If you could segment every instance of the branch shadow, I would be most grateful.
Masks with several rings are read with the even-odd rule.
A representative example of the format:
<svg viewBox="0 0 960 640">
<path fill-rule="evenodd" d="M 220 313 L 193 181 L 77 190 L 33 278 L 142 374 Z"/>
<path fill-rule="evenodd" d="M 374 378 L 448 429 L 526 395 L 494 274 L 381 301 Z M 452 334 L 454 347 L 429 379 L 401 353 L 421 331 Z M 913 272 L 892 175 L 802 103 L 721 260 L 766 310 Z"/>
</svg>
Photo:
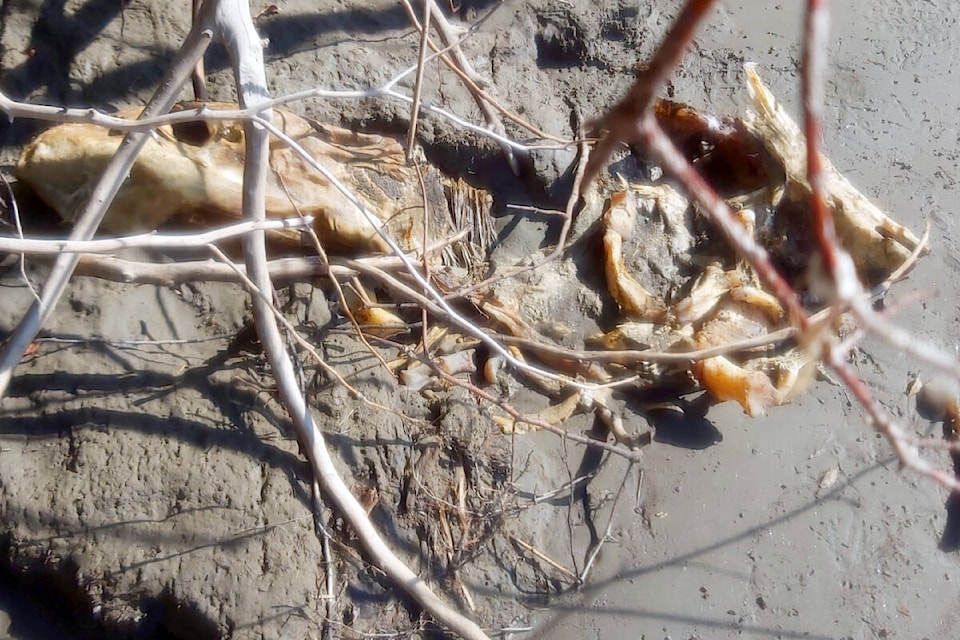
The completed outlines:
<svg viewBox="0 0 960 640">
<path fill-rule="evenodd" d="M 167 552 L 113 568 L 95 578 L 109 584 L 117 575 L 135 572 L 157 563 L 182 561 L 205 549 L 238 547 L 285 524 L 278 523 L 247 529 L 228 535 L 212 534 L 203 527 L 174 527 L 176 520 L 205 511 L 232 510 L 225 495 L 219 504 L 182 509 L 174 505 L 165 517 L 116 520 L 92 526 L 80 526 L 53 511 L 41 509 L 36 515 L 47 534 L 13 541 L 11 534 L 0 536 L 0 581 L 21 590 L 31 586 L 59 594 L 62 612 L 67 614 L 67 628 L 78 637 L 98 638 L 107 633 L 149 638 L 220 638 L 217 623 L 194 605 L 169 591 L 112 593 L 111 599 L 118 606 L 125 603 L 144 614 L 136 623 L 103 623 L 104 617 L 96 615 L 86 591 L 87 579 L 78 574 L 79 566 L 69 555 L 50 563 L 53 542 L 97 538 L 109 537 L 133 546 L 163 548 Z M 35 440 L 74 435 L 85 430 L 129 431 L 203 450 L 214 448 L 233 451 L 285 474 L 295 499 L 307 507 L 304 517 L 309 518 L 314 504 L 309 491 L 312 475 L 308 465 L 301 457 L 261 438 L 238 417 L 238 407 L 252 406 L 269 413 L 253 392 L 207 380 L 209 374 L 220 369 L 221 361 L 196 367 L 179 377 L 152 371 L 135 371 L 123 376 L 58 373 L 52 376 L 22 375 L 15 378 L 10 390 L 10 397 L 26 397 L 38 392 L 72 395 L 66 402 L 111 395 L 136 398 L 154 389 L 163 394 L 186 385 L 196 388 L 210 402 L 218 406 L 226 422 L 157 415 L 144 411 L 110 409 L 94 406 L 45 406 L 39 415 L 19 416 L 13 411 L 0 412 L 0 441 L 6 436 Z M 25 513 L 30 510 L 8 499 L 4 504 L 7 513 Z M 45 602 L 38 601 L 35 606 L 43 616 Z M 281 425 L 285 422 L 271 414 L 271 423 Z M 182 634 L 184 620 L 193 630 Z"/>
<path fill-rule="evenodd" d="M 143 413 L 94 407 L 59 410 L 56 414 L 25 417 L 3 418 L 0 422 L 0 436 L 29 436 L 33 438 L 59 437 L 87 429 L 105 429 L 136 432 L 144 435 L 169 438 L 202 451 L 215 447 L 239 453 L 271 467 L 289 472 L 291 481 L 300 500 L 307 506 L 311 505 L 311 498 L 303 492 L 301 483 L 310 481 L 309 469 L 301 458 L 279 447 L 265 442 L 250 430 L 217 428 L 205 422 L 172 416 L 164 417 Z"/>
<path fill-rule="evenodd" d="M 552 631 L 563 626 L 570 618 L 587 613 L 627 619 L 643 619 L 686 624 L 718 630 L 730 630 L 748 634 L 752 637 L 795 638 L 810 638 L 816 640 L 827 640 L 833 636 L 828 633 L 817 633 L 811 629 L 786 629 L 780 626 L 768 627 L 746 624 L 722 618 L 709 619 L 692 615 L 680 615 L 636 607 L 606 607 L 599 609 L 586 603 L 602 597 L 605 590 L 617 584 L 628 584 L 664 569 L 682 567 L 697 563 L 698 558 L 743 540 L 751 539 L 764 531 L 786 523 L 820 507 L 823 503 L 832 500 L 843 500 L 842 493 L 865 476 L 894 462 L 894 457 L 878 461 L 846 479 L 821 496 L 786 513 L 705 546 L 655 563 L 618 573 L 612 577 L 579 587 L 569 587 L 556 598 L 548 602 L 530 602 L 548 608 L 550 613 L 548 621 L 536 630 L 537 637 L 551 637 Z M 481 584 L 475 583 L 469 587 L 476 592 L 492 596 L 497 595 Z M 573 595 L 577 598 L 575 602 L 563 602 L 561 597 Z"/>
<path fill-rule="evenodd" d="M 233 380 L 219 382 L 209 378 L 225 368 L 241 368 L 243 363 L 227 364 L 236 355 L 232 344 L 209 360 L 182 373 L 172 374 L 149 369 L 134 370 L 121 358 L 112 358 L 128 367 L 127 374 L 104 374 L 61 372 L 50 374 L 23 374 L 13 378 L 8 396 L 28 398 L 60 391 L 71 396 L 60 401 L 44 400 L 44 411 L 37 415 L 17 415 L 15 411 L 0 411 L 0 435 L 28 436 L 33 438 L 58 437 L 87 428 L 138 432 L 145 435 L 169 438 L 201 450 L 217 447 L 236 452 L 282 471 L 287 475 L 295 495 L 305 506 L 312 507 L 312 497 L 302 488 L 311 481 L 309 466 L 301 457 L 265 441 L 251 429 L 245 427 L 244 408 L 253 408 L 270 422 L 289 433 L 286 420 L 277 415 L 258 398 L 254 390 L 232 384 Z M 194 388 L 215 407 L 232 428 L 222 428 L 213 423 L 176 416 L 160 416 L 144 411 L 111 409 L 93 406 L 61 406 L 52 411 L 58 404 L 67 405 L 80 397 L 86 400 L 112 395 L 127 396 L 135 407 L 158 397 L 177 391 L 185 387 Z M 92 343 L 90 348 L 111 358 L 115 350 L 103 343 Z"/>
<path fill-rule="evenodd" d="M 95 603 L 86 590 L 80 586 L 90 580 L 81 576 L 81 566 L 71 558 L 56 559 L 44 554 L 32 556 L 19 553 L 10 535 L 5 533 L 0 539 L 0 598 L 14 604 L 11 629 L 15 638 L 40 640 L 48 638 L 93 640 L 105 637 L 170 638 L 196 638 L 200 640 L 213 640 L 222 636 L 215 620 L 204 614 L 197 605 L 175 596 L 168 584 L 157 596 L 138 593 L 111 593 L 105 602 Z M 105 609 L 121 603 L 130 605 L 144 613 L 142 617 L 106 623 Z M 15 589 L 16 595 L 13 601 L 7 592 Z M 53 514 L 45 513 L 41 517 L 54 518 Z M 108 574 L 102 579 L 106 583 L 111 580 Z"/>
</svg>

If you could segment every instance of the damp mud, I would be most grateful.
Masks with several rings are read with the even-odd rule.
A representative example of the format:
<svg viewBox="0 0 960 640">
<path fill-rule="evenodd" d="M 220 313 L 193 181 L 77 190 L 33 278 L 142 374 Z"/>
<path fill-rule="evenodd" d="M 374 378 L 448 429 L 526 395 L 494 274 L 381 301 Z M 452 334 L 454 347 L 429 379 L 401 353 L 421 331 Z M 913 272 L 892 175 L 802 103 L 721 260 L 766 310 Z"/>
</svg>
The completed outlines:
<svg viewBox="0 0 960 640">
<path fill-rule="evenodd" d="M 442 384 L 416 392 L 389 375 L 352 333 L 324 280 L 305 278 L 279 286 L 282 311 L 367 401 L 361 403 L 301 353 L 303 385 L 343 477 L 400 557 L 491 634 L 517 638 L 949 638 L 957 623 L 959 537 L 949 524 L 945 490 L 899 470 L 890 450 L 843 388 L 823 378 L 789 404 L 750 418 L 739 405 L 617 396 L 614 406 L 628 434 L 654 434 L 640 464 L 539 431 L 505 433 L 470 391 Z M 428 638 L 441 634 L 362 556 L 351 528 L 325 507 L 314 520 L 311 477 L 253 331 L 247 294 L 239 283 L 193 282 L 156 286 L 78 277 L 71 284 L 33 352 L 24 359 L 0 408 L 0 637 L 234 638 L 357 637 L 375 632 Z M 929 222 L 931 251 L 890 299 L 899 323 L 944 351 L 957 352 L 959 263 L 954 253 L 958 142 L 955 56 L 960 7 L 887 1 L 834 8 L 824 122 L 824 149 L 839 172 L 897 222 L 919 232 Z M 679 10 L 678 2 L 503 2 L 463 45 L 466 54 L 498 100 L 547 134 L 571 139 L 577 123 L 600 115 L 621 98 Z M 6 2 L 0 14 L 4 91 L 16 99 L 108 110 L 143 106 L 190 26 L 188 2 Z M 289 2 L 251 5 L 266 46 L 270 91 L 277 96 L 316 87 L 351 90 L 379 86 L 416 61 L 418 39 L 400 2 Z M 442 118 L 424 116 L 417 127 L 424 155 L 438 170 L 492 194 L 497 256 L 519 260 L 555 243 L 570 183 L 577 149 L 534 151 L 515 176 L 495 144 Z M 728 1 L 717 6 L 663 96 L 713 114 L 739 114 L 747 107 L 742 66 L 751 61 L 791 115 L 799 116 L 799 7 Z M 919 434 L 938 434 L 942 426 L 919 415 L 906 391 L 912 380 L 936 375 L 877 339 L 866 340 L 852 362 L 885 407 Z M 378 135 L 404 135 L 410 109 L 387 99 L 306 100 L 287 107 L 307 117 Z M 578 338 L 603 330 L 610 314 L 599 263 L 575 271 L 584 288 L 565 291 L 541 312 L 540 330 L 575 324 Z M 8 336 L 33 299 L 16 260 L 5 258 L 0 271 L 0 337 Z M 478 123 L 481 114 L 456 78 L 433 63 L 424 81 L 426 99 Z M 562 400 L 516 376 L 498 383 L 513 406 L 535 415 Z M 0 158 L 9 177 L 21 151 L 43 126 L 19 120 L 0 124 Z M 235 101 L 226 54 L 215 45 L 207 55 L 210 99 Z M 25 192 L 18 204 L 31 229 L 62 231 L 58 218 Z M 549 291 L 572 274 L 547 270 L 522 276 L 530 290 Z M 584 436 L 602 428 L 594 414 L 578 411 L 562 422 L 564 430 Z M 498 3 L 460 2 L 454 20 L 473 23 Z M 40 285 L 49 267 L 29 262 L 25 277 Z M 163 263 L 172 257 L 146 248 L 133 255 Z M 385 346 L 385 360 L 403 355 Z"/>
</svg>

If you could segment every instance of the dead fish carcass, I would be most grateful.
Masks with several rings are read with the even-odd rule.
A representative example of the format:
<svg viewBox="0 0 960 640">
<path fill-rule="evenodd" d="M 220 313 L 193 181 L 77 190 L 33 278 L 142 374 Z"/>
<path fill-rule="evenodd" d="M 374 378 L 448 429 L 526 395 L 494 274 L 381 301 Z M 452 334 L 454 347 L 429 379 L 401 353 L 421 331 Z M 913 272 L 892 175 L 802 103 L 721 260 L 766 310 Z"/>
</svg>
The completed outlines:
<svg viewBox="0 0 960 640">
<path fill-rule="evenodd" d="M 415 168 L 407 165 L 402 147 L 391 137 L 355 132 L 310 120 L 276 107 L 271 121 L 348 188 L 376 218 L 373 225 L 340 190 L 281 140 L 270 139 L 270 164 L 265 195 L 267 216 L 276 220 L 306 214 L 314 216 L 314 227 L 326 249 L 338 253 L 361 254 L 389 250 L 375 226 L 382 226 L 405 250 L 422 246 L 425 209 L 432 213 L 428 226 L 433 239 L 454 234 L 452 207 L 475 206 L 477 211 L 456 212 L 460 218 L 487 217 L 489 196 L 460 191 L 477 191 L 461 181 L 449 180 L 430 167 L 422 171 L 422 182 Z M 245 142 L 242 121 L 203 119 L 204 110 L 234 110 L 238 106 L 224 103 L 205 103 L 196 120 L 161 126 L 152 132 L 101 224 L 101 231 L 116 235 L 149 232 L 173 219 L 210 226 L 238 219 L 241 211 Z M 61 124 L 38 135 L 24 150 L 15 169 L 17 175 L 66 221 L 74 221 L 95 183 L 119 147 L 124 134 L 92 124 Z M 299 231 L 272 232 L 275 239 L 299 243 Z M 173 111 L 197 109 L 201 103 L 179 103 Z M 118 117 L 137 118 L 140 108 L 118 112 Z"/>
<path fill-rule="evenodd" d="M 621 324 L 597 339 L 600 344 L 622 345 L 623 327 L 633 327 L 638 319 L 646 323 L 646 335 L 655 337 L 658 350 L 713 352 L 754 343 L 770 334 L 790 328 L 790 319 L 751 267 L 718 239 L 690 201 L 668 183 L 636 184 L 618 178 L 619 186 L 610 196 L 601 219 L 604 273 L 609 292 L 621 311 Z M 806 145 L 802 132 L 763 84 L 754 66 L 746 65 L 744 79 L 754 107 L 741 118 L 715 117 L 677 103 L 661 101 L 656 108 L 658 123 L 716 191 L 724 196 L 740 223 L 815 312 L 817 301 L 809 292 L 811 257 L 817 249 L 808 213 L 810 193 L 805 166 Z M 756 347 L 701 357 L 689 367 L 689 375 L 718 401 L 736 400 L 749 415 L 762 414 L 767 408 L 787 402 L 808 386 L 816 371 L 816 356 L 797 343 L 776 349 Z M 917 237 L 877 208 L 859 192 L 824 158 L 824 198 L 832 213 L 843 249 L 849 254 L 861 280 L 869 286 L 882 282 L 918 249 Z"/>
</svg>

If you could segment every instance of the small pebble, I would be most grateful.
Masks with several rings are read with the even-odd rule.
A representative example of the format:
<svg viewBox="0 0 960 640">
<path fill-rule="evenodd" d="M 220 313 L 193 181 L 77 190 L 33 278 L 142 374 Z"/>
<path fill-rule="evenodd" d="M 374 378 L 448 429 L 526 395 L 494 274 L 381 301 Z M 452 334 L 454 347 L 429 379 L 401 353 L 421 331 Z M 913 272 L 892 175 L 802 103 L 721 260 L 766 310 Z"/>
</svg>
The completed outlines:
<svg viewBox="0 0 960 640">
<path fill-rule="evenodd" d="M 936 379 L 925 382 L 917 394 L 916 403 L 917 411 L 923 418 L 933 421 L 941 421 L 945 419 L 948 406 L 950 402 L 955 402 L 960 394 L 960 389 L 955 381 L 942 379 Z"/>
</svg>

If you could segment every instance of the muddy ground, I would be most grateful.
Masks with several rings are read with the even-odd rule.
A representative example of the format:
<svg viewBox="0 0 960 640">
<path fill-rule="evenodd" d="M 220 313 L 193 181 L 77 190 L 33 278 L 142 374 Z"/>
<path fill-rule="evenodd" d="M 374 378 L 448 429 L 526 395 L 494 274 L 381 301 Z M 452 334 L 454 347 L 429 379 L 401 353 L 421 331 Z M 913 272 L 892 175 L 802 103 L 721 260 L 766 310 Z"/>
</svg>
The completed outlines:
<svg viewBox="0 0 960 640">
<path fill-rule="evenodd" d="M 351 337 L 330 329 L 339 322 L 327 291 L 309 282 L 284 290 L 288 314 L 367 395 L 414 419 L 372 409 L 308 370 L 314 405 L 347 482 L 372 505 L 371 516 L 405 558 L 488 629 L 515 637 L 778 638 L 948 638 L 957 624 L 957 556 L 945 534 L 944 491 L 898 471 L 884 442 L 865 425 L 862 411 L 843 390 L 824 381 L 792 405 L 749 420 L 735 404 L 715 406 L 703 418 L 678 420 L 625 411 L 629 430 L 642 432 L 653 419 L 658 436 L 645 451 L 640 503 L 625 461 L 592 454 L 545 433 L 503 437 L 465 393 L 453 389 L 416 395 L 384 377 Z M 318 637 L 323 633 L 416 633 L 422 626 L 416 611 L 362 561 L 349 530 L 328 513 L 322 519 L 333 535 L 338 575 L 333 599 L 325 598 L 323 552 L 312 521 L 309 475 L 258 349 L 244 337 L 250 309 L 240 286 L 202 283 L 161 288 L 77 278 L 42 335 L 52 338 L 24 361 L 0 410 L 0 597 L 12 637 Z M 930 221 L 932 252 L 897 294 L 921 294 L 897 312 L 900 322 L 944 350 L 956 352 L 958 264 L 951 247 L 958 179 L 956 44 L 960 7 L 886 0 L 834 11 L 825 129 L 826 148 L 837 167 L 880 206 L 916 231 Z M 598 115 L 628 88 L 634 65 L 652 51 L 678 9 L 676 2 L 537 2 L 505 2 L 468 42 L 467 54 L 504 103 L 549 133 L 568 137 L 575 117 Z M 187 2 L 64 2 L 6 1 L 0 9 L 4 91 L 19 99 L 106 109 L 143 104 L 190 26 Z M 378 85 L 416 60 L 416 42 L 399 3 L 286 1 L 256 19 L 267 45 L 271 91 L 278 95 L 313 87 L 354 89 Z M 674 98 L 726 114 L 745 104 L 739 76 L 743 61 L 756 61 L 779 98 L 797 112 L 798 7 L 729 1 L 716 11 L 669 87 Z M 551 220 L 508 205 L 557 206 L 573 152 L 538 152 L 522 177 L 514 178 L 492 145 L 436 118 L 425 118 L 419 128 L 427 156 L 440 168 L 493 190 L 502 253 L 521 257 L 550 242 Z M 918 417 L 904 391 L 912 375 L 933 373 L 877 341 L 869 341 L 855 362 L 885 405 L 921 434 L 940 428 Z M 394 134 L 405 131 L 405 108 L 379 99 L 300 102 L 298 112 L 330 121 Z M 9 332 L 32 298 L 16 267 L 7 262 L 0 283 L 0 332 Z M 617 490 L 625 481 L 605 544 L 582 588 L 514 540 L 526 541 L 572 571 L 583 569 L 592 537 L 604 534 Z M 431 68 L 428 98 L 476 120 L 476 110 L 454 77 Z M 20 121 L 0 125 L 3 164 L 8 168 L 38 125 Z M 208 54 L 212 98 L 232 100 L 224 53 L 216 48 Z M 519 387 L 512 398 L 523 409 L 538 410 L 548 399 Z M 474 21 L 495 3 L 460 2 L 459 20 Z M 469 483 L 467 518 L 452 506 L 460 480 Z M 588 469 L 590 482 L 540 500 Z M 592 426 L 588 416 L 575 416 L 565 426 L 580 433 Z M 41 282 L 45 267 L 30 265 L 30 280 Z M 35 204 L 38 225 L 56 225 Z"/>
</svg>

